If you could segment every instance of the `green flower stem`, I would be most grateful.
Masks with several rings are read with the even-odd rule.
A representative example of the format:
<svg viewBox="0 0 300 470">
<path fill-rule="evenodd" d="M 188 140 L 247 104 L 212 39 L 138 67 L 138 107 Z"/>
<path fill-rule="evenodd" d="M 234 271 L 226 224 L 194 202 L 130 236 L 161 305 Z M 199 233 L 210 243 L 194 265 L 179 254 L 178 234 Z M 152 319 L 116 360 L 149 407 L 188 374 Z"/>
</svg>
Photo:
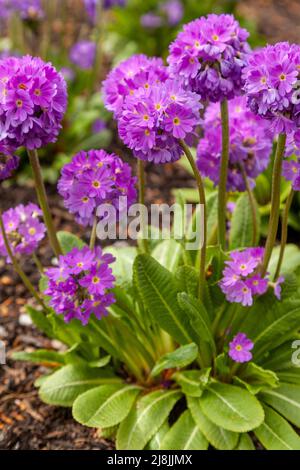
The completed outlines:
<svg viewBox="0 0 300 470">
<path fill-rule="evenodd" d="M 97 232 L 97 219 L 95 216 L 94 220 L 91 234 L 90 241 L 90 250 L 93 250 L 95 248 Z"/>
<path fill-rule="evenodd" d="M 243 165 L 240 166 L 245 185 L 248 196 L 252 215 L 253 226 L 252 239 L 252 246 L 255 246 L 257 242 L 257 236 L 258 232 L 257 223 L 256 202 L 253 192 L 249 183 L 249 181 Z"/>
<path fill-rule="evenodd" d="M 138 172 L 139 196 L 139 204 L 144 205 L 145 205 L 145 172 L 144 163 L 142 160 L 138 159 L 137 158 Z M 143 251 L 148 254 L 149 250 L 148 239 L 144 238 L 144 228 L 145 222 L 143 219 L 141 228 L 142 230 L 142 243 Z"/>
<path fill-rule="evenodd" d="M 262 277 L 266 274 L 274 245 L 275 244 L 278 227 L 280 208 L 280 188 L 282 168 L 282 163 L 284 155 L 286 140 L 286 134 L 279 134 L 273 169 L 272 185 L 271 204 L 271 210 L 269 222 L 268 234 L 265 247 L 265 252 L 261 271 Z"/>
<path fill-rule="evenodd" d="M 37 253 L 33 253 L 33 259 L 41 275 L 43 275 L 44 271 L 44 269 L 37 255 L 35 254 Z"/>
<path fill-rule="evenodd" d="M 275 275 L 274 276 L 274 280 L 276 281 L 280 274 L 280 272 L 284 256 L 285 249 L 287 240 L 288 230 L 288 217 L 291 206 L 295 192 L 291 187 L 291 189 L 289 195 L 287 199 L 285 207 L 282 216 L 281 238 L 281 242 L 279 258 L 278 261 Z"/>
<path fill-rule="evenodd" d="M 226 208 L 227 194 L 226 190 L 227 182 L 228 171 L 229 157 L 229 124 L 228 103 L 226 99 L 221 102 L 221 110 L 222 132 L 222 155 L 221 162 L 219 179 L 218 196 L 218 243 L 224 251 L 226 248 Z"/>
<path fill-rule="evenodd" d="M 48 310 L 46 306 L 36 290 L 30 280 L 22 269 L 16 258 L 13 254 L 6 234 L 4 225 L 1 212 L 0 213 L 0 226 L 5 246 L 8 256 L 10 259 L 15 270 L 20 277 L 23 283 L 28 290 L 45 311 Z"/>
<path fill-rule="evenodd" d="M 42 210 L 44 219 L 47 229 L 49 240 L 54 253 L 57 257 L 62 254 L 62 251 L 58 240 L 50 211 L 45 188 L 43 180 L 37 151 L 27 149 L 28 154 L 31 165 L 33 172 L 35 184 L 36 191 L 38 198 L 39 203 Z"/>
<path fill-rule="evenodd" d="M 204 212 L 203 240 L 202 246 L 200 250 L 200 262 L 199 285 L 199 298 L 202 299 L 203 297 L 204 286 L 206 275 L 206 256 L 207 234 L 207 223 L 206 204 L 206 200 L 204 186 L 201 175 L 197 167 L 194 159 L 188 147 L 183 140 L 180 140 L 180 144 L 190 164 L 194 174 L 196 181 L 198 189 L 199 195 L 199 200 Z"/>
</svg>

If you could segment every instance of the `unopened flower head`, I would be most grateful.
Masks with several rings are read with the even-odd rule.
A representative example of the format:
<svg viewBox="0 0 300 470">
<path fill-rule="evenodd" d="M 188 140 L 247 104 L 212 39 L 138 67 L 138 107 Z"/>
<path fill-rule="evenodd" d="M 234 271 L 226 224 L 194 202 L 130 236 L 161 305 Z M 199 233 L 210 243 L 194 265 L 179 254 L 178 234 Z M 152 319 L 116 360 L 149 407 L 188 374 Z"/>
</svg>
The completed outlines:
<svg viewBox="0 0 300 470">
<path fill-rule="evenodd" d="M 88 323 L 91 315 L 93 314 L 99 319 L 108 314 L 107 309 L 114 301 L 114 296 L 107 291 L 113 288 L 115 279 L 109 265 L 114 262 L 114 258 L 109 254 L 104 254 L 99 247 L 91 251 L 87 246 L 80 249 L 74 248 L 66 255 L 60 255 L 58 262 L 58 267 L 50 268 L 45 273 L 48 279 L 48 287 L 44 293 L 50 297 L 50 306 L 54 309 L 56 313 L 64 315 L 64 320 L 68 322 L 75 318 L 81 321 L 84 326 Z"/>
<path fill-rule="evenodd" d="M 92 41 L 86 40 L 81 40 L 73 45 L 70 52 L 70 59 L 73 64 L 80 68 L 84 70 L 88 70 L 92 68 L 94 64 L 96 55 L 96 43 Z"/>
<path fill-rule="evenodd" d="M 19 58 L 12 57 L 0 61 L 0 142 L 6 141 L 13 147 L 25 146 L 29 149 L 35 149 L 56 141 L 61 127 L 61 122 L 66 109 L 67 99 L 66 82 L 50 63 L 45 63 L 39 58 L 26 56 Z"/>
<path fill-rule="evenodd" d="M 254 179 L 267 168 L 269 162 L 272 149 L 272 137 L 268 130 L 268 124 L 266 121 L 252 113 L 247 106 L 246 97 L 237 97 L 229 102 L 230 124 L 230 143 L 229 164 L 227 185 L 227 189 L 233 191 L 245 191 L 246 187 L 245 182 L 245 177 L 247 177 L 251 186 L 254 186 Z M 222 150 L 222 127 L 219 104 L 213 103 L 208 106 L 206 111 L 203 124 L 204 138 L 200 139 L 197 151 L 197 161 L 198 167 L 202 174 L 208 177 L 217 185 L 219 181 L 219 174 Z"/>
<path fill-rule="evenodd" d="M 223 272 L 223 277 L 220 283 L 221 289 L 229 302 L 238 303 L 244 306 L 252 306 L 254 296 L 264 294 L 268 289 L 269 284 L 267 276 L 263 277 L 257 272 L 257 268 L 262 264 L 264 252 L 263 248 L 258 247 L 256 248 L 249 248 L 243 251 L 233 251 L 230 255 L 230 260 L 225 262 L 226 266 Z"/>
<path fill-rule="evenodd" d="M 229 355 L 232 360 L 239 363 L 243 363 L 251 361 L 252 357 L 252 353 L 250 351 L 254 348 L 254 344 L 245 334 L 240 332 L 233 339 L 229 344 Z"/>
<path fill-rule="evenodd" d="M 224 14 L 219 15 L 211 14 L 206 17 L 202 17 L 187 24 L 184 27 L 170 47 L 170 53 L 168 59 L 171 74 L 175 77 L 181 77 L 185 86 L 201 95 L 202 99 L 208 99 L 213 102 L 217 102 L 223 99 L 231 99 L 241 93 L 242 81 L 242 70 L 246 63 L 246 57 L 250 50 L 247 40 L 249 33 L 241 27 L 232 15 Z"/>
<path fill-rule="evenodd" d="M 127 203 L 129 207 L 135 201 L 137 193 L 135 188 L 136 178 L 132 176 L 131 167 L 117 156 L 113 154 L 109 154 L 102 150 L 91 150 L 87 152 L 82 151 L 73 157 L 72 161 L 64 166 L 58 184 L 58 189 L 59 193 L 64 199 L 65 205 L 71 213 L 75 214 L 78 222 L 85 226 L 93 224 L 98 206 L 105 203 L 111 203 L 117 210 L 119 207 L 119 198 L 123 196 L 127 196 Z"/>
<path fill-rule="evenodd" d="M 252 53 L 249 57 L 248 64 L 243 71 L 243 75 L 245 82 L 244 88 L 248 98 L 249 105 L 253 112 L 271 121 L 273 133 L 290 132 L 300 127 L 300 120 L 300 46 L 286 42 L 281 42 L 274 45 L 269 45 Z"/>
<path fill-rule="evenodd" d="M 134 96 L 139 88 L 143 87 L 147 90 L 151 85 L 166 81 L 168 77 L 167 67 L 164 66 L 162 59 L 154 57 L 150 58 L 142 54 L 138 55 L 135 55 L 122 62 L 111 71 L 106 79 L 103 83 L 104 102 L 107 109 L 113 112 L 116 118 L 122 111 L 124 101 L 127 96 Z"/>
<path fill-rule="evenodd" d="M 3 213 L 3 223 L 10 247 L 14 255 L 31 255 L 36 251 L 42 239 L 44 238 L 46 230 L 45 225 L 39 220 L 42 213 L 39 207 L 31 203 L 25 206 L 22 204 Z M 0 233 L 0 254 L 6 257 L 9 264 L 11 261 L 8 255 L 2 233 Z"/>
<path fill-rule="evenodd" d="M 125 100 L 122 113 L 119 117 L 118 122 L 120 136 L 126 145 L 133 150 L 136 157 L 142 160 L 151 161 L 155 163 L 164 163 L 178 160 L 181 156 L 183 152 L 178 139 L 184 140 L 193 136 L 196 128 L 200 121 L 199 112 L 201 106 L 198 95 L 192 92 L 184 90 L 178 83 L 170 79 L 166 83 L 152 84 L 149 89 L 141 88 L 135 92 L 133 96 L 128 96 Z"/>
</svg>

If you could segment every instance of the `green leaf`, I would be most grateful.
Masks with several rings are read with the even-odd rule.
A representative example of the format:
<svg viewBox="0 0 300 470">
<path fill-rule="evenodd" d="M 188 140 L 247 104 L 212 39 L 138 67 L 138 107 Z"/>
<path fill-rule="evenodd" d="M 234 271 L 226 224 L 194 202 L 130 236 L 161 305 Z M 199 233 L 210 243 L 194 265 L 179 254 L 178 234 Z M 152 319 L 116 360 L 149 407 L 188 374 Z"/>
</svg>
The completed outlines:
<svg viewBox="0 0 300 470">
<path fill-rule="evenodd" d="M 209 382 L 211 372 L 211 368 L 207 368 L 199 370 L 190 370 L 178 372 L 172 375 L 172 379 L 176 381 L 180 385 L 182 390 L 185 395 L 193 397 L 200 397 L 202 394 L 204 389 Z"/>
<path fill-rule="evenodd" d="M 86 245 L 80 238 L 73 234 L 69 232 L 64 231 L 61 231 L 57 232 L 57 237 L 61 246 L 64 255 L 65 254 L 66 254 L 76 247 L 80 249 L 81 248 L 82 248 Z"/>
<path fill-rule="evenodd" d="M 289 383 L 297 385 L 300 385 L 300 372 L 299 365 L 297 369 L 297 367 L 294 367 L 294 370 L 282 370 L 282 372 L 278 372 L 277 375 L 280 381 L 285 383 Z"/>
<path fill-rule="evenodd" d="M 262 444 L 267 450 L 300 450 L 300 438 L 298 435 L 282 416 L 281 416 L 269 407 L 265 406 L 264 408 L 265 414 L 265 420 L 254 432 L 256 436 Z"/>
<path fill-rule="evenodd" d="M 73 417 L 81 424 L 91 427 L 111 427 L 117 425 L 126 418 L 132 407 L 136 398 L 141 391 L 141 387 L 130 385 L 117 384 L 113 385 L 104 385 L 91 389 L 77 397 L 73 405 Z"/>
<path fill-rule="evenodd" d="M 201 408 L 200 399 L 188 397 L 188 406 L 195 421 L 202 432 L 205 436 L 209 443 L 214 447 L 219 450 L 232 450 L 236 446 L 238 442 L 239 434 L 237 433 L 226 430 L 219 426 L 215 424 L 206 417 Z"/>
<path fill-rule="evenodd" d="M 139 255 L 136 259 L 134 265 L 134 270 L 139 292 L 147 309 L 148 309 L 151 315 L 161 327 L 173 337 L 178 343 L 183 344 L 189 343 L 197 340 L 197 336 L 194 332 L 185 313 L 180 308 L 176 299 L 177 294 L 175 278 L 170 272 L 151 257 L 147 255 Z"/>
<path fill-rule="evenodd" d="M 186 410 L 179 418 L 171 428 L 164 438 L 161 445 L 160 450 L 206 450 L 208 447 L 208 443 L 204 436 L 197 425 L 193 419 L 189 410 Z"/>
<path fill-rule="evenodd" d="M 111 356 L 109 355 L 108 355 L 101 357 L 101 358 L 94 361 L 90 361 L 88 364 L 89 367 L 94 368 L 101 368 L 106 366 L 110 363 L 111 359 Z"/>
<path fill-rule="evenodd" d="M 174 351 L 166 354 L 159 359 L 151 372 L 151 376 L 155 377 L 160 374 L 163 370 L 167 369 L 178 368 L 183 368 L 195 361 L 198 355 L 198 348 L 196 344 L 193 343 L 186 345 L 180 347 Z"/>
<path fill-rule="evenodd" d="M 169 240 L 165 240 L 158 244 L 154 249 L 152 253 L 152 257 L 168 270 L 172 272 L 176 269 L 180 261 L 181 256 L 182 257 L 183 250 L 182 246 L 175 240 L 171 239 Z"/>
<path fill-rule="evenodd" d="M 300 385 L 295 385 L 282 383 L 280 387 L 274 390 L 266 390 L 260 394 L 260 398 L 266 403 L 271 406 L 277 411 L 281 414 L 292 423 L 299 427 L 300 427 Z"/>
<path fill-rule="evenodd" d="M 300 318 L 300 299 L 293 304 L 289 302 L 284 302 L 283 305 L 281 303 L 281 307 L 280 314 L 282 311 L 282 315 L 277 318 L 273 323 L 269 324 L 262 330 L 258 334 L 251 338 L 255 345 L 254 351 L 253 351 L 256 356 L 258 356 L 272 345 L 274 347 L 280 344 L 287 333 L 292 335 L 292 332 L 297 330 L 299 328 Z"/>
<path fill-rule="evenodd" d="M 267 369 L 271 369 L 275 371 L 285 370 L 286 371 L 290 369 L 294 370 L 295 366 L 291 360 L 292 348 L 291 349 L 292 341 L 289 340 L 278 347 L 269 351 L 268 352 L 265 357 L 260 360 L 260 364 Z"/>
<path fill-rule="evenodd" d="M 249 362 L 246 366 L 239 377 L 245 382 L 248 389 L 251 393 L 257 394 L 262 390 L 266 388 L 276 388 L 279 384 L 279 380 L 276 374 L 272 371 L 264 369 L 252 362 Z"/>
<path fill-rule="evenodd" d="M 248 194 L 244 193 L 239 198 L 237 201 L 235 210 L 234 211 L 231 222 L 230 237 L 230 248 L 231 250 L 243 247 L 253 246 L 253 219 L 251 207 Z M 259 225 L 260 221 L 259 214 L 256 204 L 256 212 L 257 226 L 258 226 L 256 243 L 258 242 L 259 236 Z"/>
<path fill-rule="evenodd" d="M 250 436 L 246 433 L 244 433 L 240 435 L 240 437 L 239 442 L 237 447 L 236 450 L 255 450 L 255 447 Z"/>
<path fill-rule="evenodd" d="M 170 428 L 168 421 L 167 419 L 152 438 L 148 444 L 146 448 L 146 450 L 160 450 L 161 444 L 164 437 L 169 430 Z"/>
<path fill-rule="evenodd" d="M 193 297 L 197 297 L 198 293 L 199 274 L 195 268 L 191 266 L 181 266 L 175 271 L 175 276 L 178 286 L 178 290 L 185 292 Z"/>
<path fill-rule="evenodd" d="M 199 339 L 208 343 L 211 347 L 213 352 L 215 351 L 215 344 L 210 326 L 210 321 L 208 315 L 204 306 L 198 299 L 192 297 L 185 293 L 179 293 L 178 296 L 178 302 L 182 310 L 190 320 L 192 326 L 197 334 Z"/>
<path fill-rule="evenodd" d="M 71 406 L 76 398 L 81 394 L 94 387 L 105 384 L 121 383 L 121 380 L 112 374 L 112 372 L 103 370 L 99 371 L 99 370 L 79 365 L 68 365 L 63 367 L 50 376 L 42 385 L 39 391 L 39 394 L 42 400 L 48 404 L 62 406 Z"/>
<path fill-rule="evenodd" d="M 26 310 L 35 326 L 44 333 L 50 338 L 54 337 L 53 329 L 50 320 L 49 322 L 49 317 L 42 311 L 36 309 L 30 306 L 26 306 Z"/>
<path fill-rule="evenodd" d="M 162 390 L 158 390 L 148 394 L 137 401 L 135 406 L 124 421 L 120 425 L 117 435 L 117 450 L 142 450 L 166 420 L 170 412 L 182 394 L 176 390 L 168 391 Z"/>
<path fill-rule="evenodd" d="M 294 272 L 298 268 L 300 264 L 300 251 L 298 246 L 291 244 L 287 244 L 285 248 L 284 256 L 281 268 L 281 273 L 285 274 Z M 280 246 L 276 246 L 273 250 L 271 259 L 268 268 L 269 273 L 270 272 L 271 279 L 275 273 L 277 266 L 280 250 Z"/>
<path fill-rule="evenodd" d="M 219 383 L 213 383 L 206 388 L 200 398 L 200 402 L 202 410 L 207 417 L 215 424 L 225 429 L 235 432 L 247 432 L 259 426 L 262 422 L 264 418 L 264 414 L 263 409 L 258 400 L 247 391 L 239 387 L 231 385 Z"/>
<path fill-rule="evenodd" d="M 133 266 L 134 260 L 137 255 L 137 248 L 133 247 L 128 247 L 116 248 L 111 246 L 104 249 L 104 253 L 108 253 L 112 254 L 115 258 L 115 262 L 111 265 L 113 273 L 116 279 L 116 286 L 127 286 L 131 284 L 132 280 Z"/>
<path fill-rule="evenodd" d="M 40 350 L 29 352 L 24 351 L 18 352 L 13 352 L 12 357 L 14 360 L 25 361 L 36 363 L 40 363 L 52 365 L 55 364 L 59 364 L 63 365 L 65 363 L 63 354 L 57 352 L 52 350 L 40 349 Z"/>
</svg>

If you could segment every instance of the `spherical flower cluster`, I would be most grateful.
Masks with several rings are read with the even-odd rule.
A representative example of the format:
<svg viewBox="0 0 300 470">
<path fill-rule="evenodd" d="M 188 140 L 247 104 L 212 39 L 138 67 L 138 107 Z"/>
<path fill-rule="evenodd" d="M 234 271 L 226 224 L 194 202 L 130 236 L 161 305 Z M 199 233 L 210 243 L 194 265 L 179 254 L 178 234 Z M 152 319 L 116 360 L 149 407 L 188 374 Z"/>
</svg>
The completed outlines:
<svg viewBox="0 0 300 470">
<path fill-rule="evenodd" d="M 239 332 L 233 339 L 229 344 L 229 355 L 232 360 L 236 362 L 241 363 L 249 362 L 252 358 L 252 354 L 250 351 L 254 348 L 254 343 L 248 338 L 247 338 L 246 334 Z"/>
<path fill-rule="evenodd" d="M 87 152 L 82 151 L 73 157 L 72 161 L 64 166 L 58 184 L 58 189 L 59 193 L 64 199 L 65 205 L 71 213 L 76 214 L 76 220 L 84 226 L 92 225 L 95 217 L 97 208 L 100 204 L 109 203 L 113 204 L 116 209 L 122 210 L 126 209 L 120 203 L 119 197 L 127 197 L 127 205 L 130 206 L 136 199 L 136 178 L 132 176 L 131 167 L 114 154 L 109 154 L 102 150 L 91 150 Z"/>
<path fill-rule="evenodd" d="M 282 42 L 274 45 L 269 45 L 254 52 L 249 58 L 248 64 L 243 71 L 243 75 L 245 82 L 244 88 L 248 98 L 249 105 L 253 112 L 271 121 L 272 129 L 275 133 L 286 132 L 290 132 L 300 126 L 300 46 L 286 42 Z"/>
<path fill-rule="evenodd" d="M 242 81 L 242 70 L 246 63 L 246 59 L 250 49 L 247 40 L 249 34 L 246 30 L 241 28 L 239 24 L 232 15 L 225 14 L 219 15 L 211 14 L 206 17 L 202 17 L 187 24 L 184 27 L 170 47 L 170 53 L 168 59 L 171 74 L 175 77 L 181 77 L 185 86 L 201 95 L 202 99 L 208 99 L 214 103 L 226 98 L 230 99 L 241 93 Z"/>
<path fill-rule="evenodd" d="M 184 13 L 183 6 L 180 0 L 168 0 L 163 3 L 159 4 L 159 8 L 155 11 L 151 11 L 141 16 L 140 21 L 141 25 L 146 28 L 153 29 L 158 28 L 166 24 L 172 27 L 176 26 L 180 22 L 182 18 Z"/>
<path fill-rule="evenodd" d="M 200 121 L 199 113 L 201 106 L 198 95 L 192 92 L 183 90 L 175 81 L 171 80 L 164 83 L 154 84 L 149 87 L 149 89 L 141 88 L 135 92 L 134 96 L 128 96 L 125 100 L 122 113 L 118 120 L 119 135 L 127 146 L 133 150 L 136 157 L 142 160 L 151 161 L 155 163 L 164 163 L 178 160 L 181 156 L 183 152 L 179 142 L 179 138 L 183 140 L 192 136 L 196 127 Z"/>
<path fill-rule="evenodd" d="M 4 145 L 0 143 L 0 181 L 2 181 L 11 177 L 13 172 L 18 168 L 19 164 L 19 157 L 15 155 L 13 155 L 11 151 Z"/>
<path fill-rule="evenodd" d="M 272 137 L 268 130 L 268 123 L 264 120 L 252 113 L 247 106 L 246 97 L 237 97 L 229 102 L 230 124 L 230 147 L 227 189 L 233 191 L 245 191 L 246 187 L 245 182 L 245 176 L 247 176 L 251 185 L 254 186 L 254 179 L 268 166 L 272 149 Z M 219 105 L 215 103 L 211 103 L 208 107 L 205 114 L 203 126 L 204 132 L 204 138 L 200 140 L 197 151 L 197 161 L 198 167 L 202 174 L 208 177 L 217 185 L 219 181 L 219 172 L 221 160 L 222 148 L 222 126 Z"/>
<path fill-rule="evenodd" d="M 107 290 L 114 287 L 114 281 L 115 279 L 109 266 L 115 260 L 110 254 L 103 254 L 100 248 L 96 247 L 93 251 L 87 247 L 83 247 L 82 249 L 74 248 L 66 255 L 60 255 L 58 262 L 58 267 L 49 268 L 45 273 L 49 280 L 48 287 L 45 292 L 45 295 L 50 296 L 50 306 L 54 309 L 57 314 L 63 314 L 66 323 L 75 318 L 81 321 L 84 326 L 88 323 L 91 315 L 94 314 L 99 320 L 107 314 L 107 309 L 114 301 L 114 296 Z"/>
<path fill-rule="evenodd" d="M 40 19 L 44 17 L 44 12 L 40 0 L 0 0 L 0 15 L 1 19 L 6 19 L 10 17 L 13 13 L 18 13 L 22 19 L 27 20 L 35 20 Z"/>
<path fill-rule="evenodd" d="M 257 269 L 261 264 L 263 260 L 264 248 L 256 247 L 258 248 L 249 248 L 243 251 L 233 251 L 230 255 L 230 260 L 225 262 L 226 266 L 223 272 L 223 277 L 220 283 L 221 290 L 225 295 L 228 302 L 239 303 L 245 306 L 251 306 L 253 303 L 253 296 L 265 294 L 268 289 L 269 284 L 274 288 L 274 292 L 277 298 L 280 298 L 281 287 L 280 286 L 284 279 L 283 277 L 278 278 L 277 283 L 269 283 L 268 276 L 262 277 L 257 271 Z"/>
<path fill-rule="evenodd" d="M 44 238 L 46 229 L 44 224 L 39 220 L 42 213 L 39 207 L 31 203 L 25 206 L 21 204 L 15 208 L 12 208 L 3 213 L 3 223 L 10 247 L 14 255 L 31 255 L 36 251 L 41 240 Z M 7 262 L 11 262 L 6 249 L 2 233 L 0 233 L 0 254 L 7 257 Z"/>
<path fill-rule="evenodd" d="M 18 58 L 9 58 L 0 61 L 0 142 L 6 141 L 14 148 L 25 145 L 28 149 L 34 149 L 56 141 L 61 126 L 61 122 L 67 105 L 67 94 L 65 81 L 50 63 L 45 63 L 39 58 L 33 58 L 29 56 Z"/>
<path fill-rule="evenodd" d="M 83 40 L 74 44 L 70 51 L 70 58 L 71 62 L 80 68 L 84 70 L 88 70 L 92 68 L 94 64 L 96 55 L 96 43 L 92 41 L 87 40 Z"/>
<path fill-rule="evenodd" d="M 167 69 L 163 64 L 162 58 L 149 58 L 142 54 L 138 55 L 134 55 L 128 59 L 122 62 L 110 72 L 103 84 L 103 90 L 105 106 L 108 110 L 113 112 L 116 118 L 122 112 L 123 104 L 125 99 L 128 95 L 133 96 L 140 87 L 144 87 L 145 89 L 149 89 L 150 84 L 164 82 L 168 79 L 168 74 Z"/>
<path fill-rule="evenodd" d="M 91 20 L 95 23 L 97 19 L 97 12 L 98 0 L 84 0 L 84 2 L 87 13 Z M 103 9 L 107 9 L 111 8 L 115 6 L 124 7 L 126 4 L 127 0 L 104 0 L 103 3 Z"/>
</svg>

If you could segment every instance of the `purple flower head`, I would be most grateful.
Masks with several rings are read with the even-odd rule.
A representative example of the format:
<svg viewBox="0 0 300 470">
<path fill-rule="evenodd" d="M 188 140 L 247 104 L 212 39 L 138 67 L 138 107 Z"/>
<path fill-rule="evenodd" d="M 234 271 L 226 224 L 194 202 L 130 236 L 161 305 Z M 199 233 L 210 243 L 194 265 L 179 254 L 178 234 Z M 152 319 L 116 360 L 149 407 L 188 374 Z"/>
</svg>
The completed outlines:
<svg viewBox="0 0 300 470">
<path fill-rule="evenodd" d="M 140 21 L 141 25 L 145 28 L 154 29 L 161 27 L 163 23 L 163 20 L 161 16 L 155 13 L 151 12 L 150 12 L 141 16 Z"/>
<path fill-rule="evenodd" d="M 19 157 L 15 155 L 13 155 L 12 149 L 10 149 L 5 145 L 0 143 L 0 181 L 2 181 L 11 177 L 14 171 L 18 168 L 19 164 Z"/>
<path fill-rule="evenodd" d="M 283 166 L 282 173 L 286 180 L 291 181 L 293 189 L 296 191 L 300 191 L 300 164 L 299 160 L 295 161 L 296 160 L 286 160 L 283 162 Z"/>
<path fill-rule="evenodd" d="M 243 251 L 233 251 L 230 255 L 230 260 L 224 262 L 226 266 L 223 271 L 223 277 L 220 283 L 221 290 L 225 294 L 226 298 L 229 302 L 239 303 L 245 306 L 251 306 L 253 303 L 253 296 L 263 294 L 267 291 L 269 283 L 267 277 L 262 278 L 256 271 L 262 262 L 264 253 L 264 249 L 259 247 L 257 248 L 249 248 Z"/>
<path fill-rule="evenodd" d="M 19 14 L 22 19 L 27 20 L 38 20 L 44 18 L 44 12 L 42 8 L 40 0 L 0 0 L 0 14 L 1 18 L 7 19 L 14 13 Z"/>
<path fill-rule="evenodd" d="M 232 360 L 239 363 L 243 363 L 251 361 L 252 357 L 252 353 L 250 351 L 254 348 L 254 343 L 243 333 L 238 333 L 229 344 L 229 355 Z"/>
<path fill-rule="evenodd" d="M 167 68 L 163 64 L 162 58 L 149 58 L 142 54 L 138 55 L 134 55 L 128 59 L 122 62 L 110 72 L 103 84 L 104 101 L 107 109 L 113 112 L 117 118 L 122 111 L 124 101 L 127 96 L 133 96 L 141 86 L 142 87 L 149 90 L 149 86 L 155 83 L 165 82 L 168 78 Z"/>
<path fill-rule="evenodd" d="M 45 63 L 39 58 L 25 56 L 20 58 L 11 57 L 0 61 L 0 88 L 1 92 L 0 103 L 0 143 L 4 143 L 14 148 L 25 146 L 29 149 L 39 148 L 51 142 L 55 142 L 60 131 L 62 119 L 66 110 L 67 102 L 67 93 L 65 80 L 50 63 Z"/>
<path fill-rule="evenodd" d="M 136 157 L 142 160 L 152 161 L 156 163 L 164 163 L 178 160 L 183 153 L 178 139 L 185 139 L 191 137 L 200 121 L 199 115 L 199 111 L 201 107 L 198 95 L 192 92 L 183 89 L 171 79 L 164 83 L 152 84 L 148 89 L 142 88 L 136 91 L 134 95 L 126 97 L 123 107 L 123 111 L 118 120 L 119 135 L 127 146 L 133 150 Z"/>
<path fill-rule="evenodd" d="M 168 0 L 161 3 L 160 8 L 162 12 L 166 15 L 168 23 L 171 26 L 176 26 L 182 20 L 184 12 L 183 5 L 181 1 L 179 0 Z"/>
<path fill-rule="evenodd" d="M 89 322 L 90 316 L 93 314 L 99 319 L 108 314 L 107 309 L 115 300 L 113 295 L 107 292 L 113 288 L 115 279 L 109 266 L 114 260 L 113 256 L 103 254 L 100 248 L 90 250 L 87 246 L 81 249 L 75 248 L 66 255 L 60 256 L 57 267 L 48 269 L 46 273 L 49 283 L 45 294 L 50 296 L 50 306 L 54 309 L 57 314 L 63 314 L 66 323 L 75 318 L 80 320 L 84 326 Z"/>
<path fill-rule="evenodd" d="M 96 52 L 96 43 L 92 41 L 82 40 L 73 45 L 70 51 L 70 58 L 71 62 L 80 68 L 86 70 L 92 69 L 95 60 Z"/>
<path fill-rule="evenodd" d="M 88 152 L 82 151 L 73 157 L 72 161 L 63 167 L 58 184 L 58 189 L 59 193 L 64 199 L 65 205 L 71 213 L 75 214 L 78 222 L 85 226 L 92 225 L 96 214 L 96 209 L 100 204 L 109 203 L 113 204 L 116 209 L 119 210 L 119 198 L 126 195 L 128 207 L 136 201 L 136 178 L 132 176 L 131 167 L 117 156 L 113 154 L 109 154 L 102 150 L 91 150 Z"/>
<path fill-rule="evenodd" d="M 247 31 L 241 28 L 238 23 L 232 15 L 225 14 L 219 15 L 211 14 L 206 17 L 202 17 L 184 26 L 183 31 L 179 33 L 176 39 L 171 45 L 168 60 L 171 74 L 175 77 L 180 77 L 186 87 L 201 95 L 201 98 L 216 102 L 226 98 L 231 99 L 241 93 L 242 81 L 242 70 L 246 63 L 246 59 L 250 49 L 246 41 L 249 35 Z"/>
<path fill-rule="evenodd" d="M 46 230 L 45 225 L 40 220 L 41 212 L 38 206 L 34 204 L 29 204 L 26 206 L 20 205 L 15 208 L 12 208 L 3 213 L 3 221 L 8 241 L 14 255 L 32 255 L 37 249 L 41 240 L 44 238 Z M 8 263 L 11 262 L 7 252 L 2 234 L 0 232 L 0 255 L 6 257 Z"/>
<path fill-rule="evenodd" d="M 230 144 L 229 167 L 227 185 L 227 189 L 233 191 L 245 191 L 246 187 L 243 174 L 245 173 L 249 180 L 251 185 L 254 186 L 254 179 L 265 170 L 269 163 L 272 147 L 272 137 L 268 130 L 268 123 L 259 117 L 253 114 L 247 107 L 246 97 L 239 97 L 229 101 L 230 125 Z M 222 148 L 222 129 L 219 105 L 217 103 L 213 103 L 208 106 L 205 114 L 203 126 L 204 132 L 204 137 L 200 140 L 197 151 L 197 165 L 202 174 L 208 177 L 217 185 L 219 181 L 219 176 Z"/>
<path fill-rule="evenodd" d="M 97 21 L 97 8 L 99 4 L 99 0 L 84 0 L 86 11 L 91 21 L 94 23 Z M 127 1 L 128 0 L 103 0 L 103 8 L 105 9 L 109 9 L 116 6 L 120 7 L 124 7 L 126 5 Z"/>
<path fill-rule="evenodd" d="M 300 46 L 286 42 L 282 42 L 274 45 L 269 45 L 252 53 L 249 57 L 247 66 L 244 68 L 243 75 L 245 82 L 244 88 L 248 98 L 249 105 L 253 112 L 270 121 L 271 123 L 271 128 L 274 133 L 290 132 L 299 127 L 300 121 L 300 102 L 299 98 L 300 88 L 299 82 L 300 70 L 299 66 L 300 60 Z"/>
</svg>

